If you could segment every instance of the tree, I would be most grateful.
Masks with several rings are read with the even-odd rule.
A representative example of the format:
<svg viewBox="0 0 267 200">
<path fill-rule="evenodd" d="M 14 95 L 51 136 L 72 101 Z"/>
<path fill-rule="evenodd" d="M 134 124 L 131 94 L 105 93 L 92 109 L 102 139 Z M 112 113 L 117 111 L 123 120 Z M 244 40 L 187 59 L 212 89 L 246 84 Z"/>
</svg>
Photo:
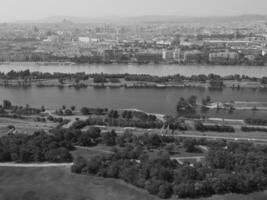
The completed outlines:
<svg viewBox="0 0 267 200">
<path fill-rule="evenodd" d="M 209 104 L 210 102 L 211 104 L 211 100 L 210 96 L 206 96 L 206 98 L 203 98 L 202 101 L 202 105 L 205 106 Z"/>
<path fill-rule="evenodd" d="M 101 137 L 101 133 L 100 135 L 101 131 L 101 129 L 97 127 L 90 127 L 88 131 L 87 131 L 90 135 L 90 137 L 94 140 L 95 140 Z"/>
<path fill-rule="evenodd" d="M 111 132 L 102 133 L 101 135 L 102 143 L 103 143 L 108 146 L 112 146 L 116 145 L 116 137 L 117 135 L 113 129 Z"/>
<path fill-rule="evenodd" d="M 78 85 L 80 81 L 77 77 L 75 80 L 76 85 L 77 83 Z"/>
<path fill-rule="evenodd" d="M 119 174 L 119 168 L 120 166 L 118 162 L 112 162 L 109 166 L 107 172 L 107 176 L 110 177 L 114 178 L 118 178 Z"/>
<path fill-rule="evenodd" d="M 209 84 L 211 88 L 220 88 L 218 89 L 223 88 L 224 84 L 223 80 L 217 80 L 213 79 L 211 80 L 210 80 Z"/>
<path fill-rule="evenodd" d="M 155 147 L 159 147 L 162 143 L 160 136 L 156 134 L 152 134 L 154 135 L 150 135 L 149 138 L 149 145 Z"/>
<path fill-rule="evenodd" d="M 145 189 L 148 190 L 149 193 L 152 194 L 157 195 L 159 192 L 159 187 L 161 182 L 157 180 L 152 180 L 154 179 L 147 181 L 145 184 Z"/>
<path fill-rule="evenodd" d="M 89 115 L 90 113 L 90 112 L 89 108 L 85 107 L 82 107 L 81 109 L 81 113 L 84 115 Z"/>
<path fill-rule="evenodd" d="M 45 156 L 48 161 L 53 162 L 59 163 L 66 162 L 71 162 L 73 158 L 72 157 L 72 156 L 69 151 L 65 148 L 64 147 L 60 147 L 60 148 L 50 150 L 46 152 Z"/>
<path fill-rule="evenodd" d="M 75 108 L 75 106 L 71 106 L 71 110 L 74 111 L 75 111 L 76 106 Z"/>
<path fill-rule="evenodd" d="M 45 112 L 45 107 L 43 106 L 41 106 L 41 112 Z"/>
<path fill-rule="evenodd" d="M 65 111 L 65 115 L 69 116 L 73 114 L 71 110 L 70 109 L 66 109 Z"/>
<path fill-rule="evenodd" d="M 195 147 L 196 143 L 196 140 L 195 139 L 187 138 L 183 141 L 183 145 L 187 153 L 188 152 L 192 153 L 194 152 L 198 152 L 199 150 Z"/>
<path fill-rule="evenodd" d="M 120 146 L 120 147 L 124 147 L 125 145 L 125 143 L 124 136 L 119 135 L 116 139 L 116 144 Z"/>
<path fill-rule="evenodd" d="M 195 197 L 195 188 L 193 183 L 182 183 L 179 185 L 175 185 L 174 189 L 174 193 L 180 198 L 182 198 L 191 197 L 191 198 Z"/>
<path fill-rule="evenodd" d="M 185 98 L 180 98 L 180 99 L 177 104 L 176 109 L 177 113 L 180 114 L 191 114 L 196 112 L 196 100 L 197 100 L 196 96 L 192 96 L 187 100 L 183 99 Z"/>
<path fill-rule="evenodd" d="M 8 100 L 4 100 L 3 103 L 3 109 L 10 109 L 12 107 L 12 103 Z"/>
<path fill-rule="evenodd" d="M 8 162 L 12 161 L 11 154 L 8 152 L 0 149 L 0 162 Z"/>
<path fill-rule="evenodd" d="M 111 110 L 108 115 L 111 119 L 112 118 L 116 119 L 120 116 L 119 115 L 117 110 Z"/>
<path fill-rule="evenodd" d="M 197 97 L 193 95 L 189 97 L 188 102 L 193 108 L 194 106 L 195 108 L 196 104 Z"/>
<path fill-rule="evenodd" d="M 159 186 L 158 193 L 157 195 L 161 198 L 170 198 L 172 194 L 172 189 L 170 184 L 166 182 L 165 182 Z"/>
<path fill-rule="evenodd" d="M 62 85 L 64 84 L 64 80 L 65 79 L 61 78 L 57 80 L 59 81 L 58 82 Z"/>
<path fill-rule="evenodd" d="M 83 169 L 84 168 L 85 168 L 87 163 L 85 159 L 83 157 L 79 156 L 76 158 L 75 157 L 74 163 L 71 167 L 71 171 L 74 173 L 81 173 Z"/>
<path fill-rule="evenodd" d="M 102 157 L 100 156 L 96 156 L 94 157 L 90 160 L 87 163 L 87 169 L 89 173 L 93 174 L 97 174 L 98 172 L 101 168 L 102 161 Z"/>
</svg>

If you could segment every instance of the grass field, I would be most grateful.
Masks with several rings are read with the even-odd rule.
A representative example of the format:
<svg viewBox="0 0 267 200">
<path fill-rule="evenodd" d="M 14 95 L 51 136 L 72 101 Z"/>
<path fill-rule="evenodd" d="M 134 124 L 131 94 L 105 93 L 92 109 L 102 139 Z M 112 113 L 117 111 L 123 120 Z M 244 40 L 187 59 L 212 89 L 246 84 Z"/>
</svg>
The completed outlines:
<svg viewBox="0 0 267 200">
<path fill-rule="evenodd" d="M 0 170 L 0 199 L 3 200 L 138 200 L 158 200 L 158 198 L 150 195 L 145 191 L 127 184 L 120 180 L 106 179 L 98 177 L 82 175 L 72 174 L 69 168 L 60 167 L 38 168 L 10 168 L 2 167 Z"/>
<path fill-rule="evenodd" d="M 0 167 L 0 200 L 161 200 L 155 196 L 150 195 L 144 190 L 135 187 L 120 180 L 103 178 L 94 176 L 74 174 L 70 172 L 69 167 L 57 167 L 35 168 L 26 168 L 14 167 L 10 168 L 6 167 Z M 230 194 L 226 195 L 218 195 L 207 198 L 201 198 L 201 200 L 267 200 L 267 191 L 265 192 L 260 192 L 247 195 Z M 72 153 L 74 157 L 81 155 L 88 159 L 93 156 L 103 154 L 103 151 L 109 151 L 110 147 L 100 145 L 86 149 L 82 148 L 78 148 L 74 151 Z M 185 156 L 184 152 L 180 148 L 181 155 Z M 176 200 L 175 196 L 169 200 Z"/>
<path fill-rule="evenodd" d="M 10 168 L 6 167 L 0 167 L 0 200 L 161 200 L 155 196 L 150 195 L 144 190 L 135 187 L 120 180 L 110 179 L 106 179 L 99 177 L 74 174 L 71 173 L 69 167 L 58 167 L 36 168 L 19 168 L 14 167 Z M 200 198 L 200 200 L 267 200 L 267 191 L 244 195 L 235 194 L 221 195 L 217 195 L 207 198 Z M 111 148 L 101 145 L 87 149 L 79 148 L 72 152 L 74 157 L 80 155 L 88 159 L 93 156 L 102 154 L 111 150 Z M 266 138 L 267 136 L 263 133 L 222 133 L 224 135 L 235 137 L 241 136 L 246 137 Z M 25 123 L 18 120 L 15 126 L 20 130 L 29 129 L 29 127 L 33 130 L 43 125 L 44 124 L 29 123 Z M 9 124 L 12 124 L 13 120 L 2 119 L 0 128 L 0 132 L 4 133 L 9 130 L 5 127 Z M 179 148 L 177 156 L 203 156 L 205 153 L 188 154 L 183 148 Z M 220 133 L 212 133 L 204 133 L 213 136 L 218 136 Z M 156 151 L 151 151 L 150 154 L 157 154 L 158 150 Z M 203 135 L 203 133 L 199 133 L 192 132 L 195 134 Z M 177 199 L 174 196 L 171 200 Z"/>
<path fill-rule="evenodd" d="M 0 167 L 0 199 L 3 200 L 160 200 L 159 198 L 150 195 L 145 191 L 124 183 L 123 181 L 111 179 L 106 179 L 98 177 L 74 174 L 70 173 L 69 168 L 59 167 L 37 168 L 12 168 Z M 201 198 L 201 200 L 267 200 L 267 191 L 244 195 L 233 194 L 223 195 L 218 195 L 207 198 Z M 175 200 L 174 196 L 171 200 Z"/>
<path fill-rule="evenodd" d="M 201 198 L 197 200 L 266 200 L 267 198 L 267 191 L 263 191 L 265 192 L 258 192 L 246 195 L 236 194 L 219 195 L 215 195 L 211 197 L 207 198 Z"/>
<path fill-rule="evenodd" d="M 80 148 L 76 148 L 76 150 L 71 152 L 74 158 L 78 156 L 81 156 L 88 160 L 94 157 L 95 156 L 105 154 L 110 154 L 106 152 L 110 152 L 112 148 L 104 145 L 97 145 L 99 146 Z"/>
<path fill-rule="evenodd" d="M 31 119 L 22 119 L 4 118 L 0 118 L 0 137 L 5 135 L 5 134 L 10 130 L 6 128 L 8 127 L 6 126 L 11 125 L 15 126 L 17 132 L 19 133 L 28 134 L 32 134 L 36 131 L 40 130 L 44 130 L 48 131 L 50 129 L 55 127 L 57 125 L 54 123 L 48 122 L 44 123 L 40 122 L 35 122 Z"/>
</svg>

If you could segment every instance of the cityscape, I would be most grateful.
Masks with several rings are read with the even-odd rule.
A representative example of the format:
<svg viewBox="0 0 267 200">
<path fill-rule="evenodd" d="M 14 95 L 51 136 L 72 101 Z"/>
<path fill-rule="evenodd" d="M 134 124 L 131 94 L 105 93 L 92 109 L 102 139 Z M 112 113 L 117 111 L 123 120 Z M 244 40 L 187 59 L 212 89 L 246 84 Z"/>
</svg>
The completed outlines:
<svg viewBox="0 0 267 200">
<path fill-rule="evenodd" d="M 195 200 L 267 200 L 267 16 L 265 0 L 112 0 L 29 0 L 25 1 L 1 0 L 0 5 L 0 200 L 171 200 L 182 199 Z"/>
<path fill-rule="evenodd" d="M 39 24 L 29 21 L 22 24 L 11 23 L 11 24 L 1 23 L 0 28 L 1 47 L 0 61 L 5 62 L 55 62 L 88 63 L 108 64 L 112 63 L 161 64 L 159 63 L 175 64 L 234 65 L 265 65 L 267 49 L 266 47 L 267 27 L 266 16 L 243 15 L 237 17 L 197 18 L 164 17 L 160 18 L 155 16 L 139 17 L 134 17 L 119 21 L 119 19 L 110 19 L 110 23 L 101 20 L 97 23 L 89 19 L 85 21 L 69 17 L 58 17 L 41 20 Z M 205 21 L 209 21 L 208 26 Z"/>
</svg>

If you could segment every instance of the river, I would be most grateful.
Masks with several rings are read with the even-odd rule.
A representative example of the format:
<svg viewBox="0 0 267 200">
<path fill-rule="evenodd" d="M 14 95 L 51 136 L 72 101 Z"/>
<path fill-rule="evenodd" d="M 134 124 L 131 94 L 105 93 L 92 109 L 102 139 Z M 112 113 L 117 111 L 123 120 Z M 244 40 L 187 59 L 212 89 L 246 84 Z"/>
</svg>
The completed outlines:
<svg viewBox="0 0 267 200">
<path fill-rule="evenodd" d="M 232 90 L 231 88 L 227 88 L 221 91 L 195 88 L 169 88 L 163 89 L 149 88 L 104 88 L 98 89 L 91 87 L 79 89 L 69 88 L 48 87 L 40 88 L 34 87 L 28 88 L 8 87 L 10 88 L 0 87 L 0 99 L 1 101 L 5 99 L 11 100 L 15 105 L 24 105 L 29 104 L 32 106 L 37 107 L 46 106 L 47 108 L 56 109 L 64 105 L 68 106 L 75 105 L 79 108 L 83 106 L 94 107 L 119 108 L 136 108 L 147 112 L 167 114 L 175 114 L 175 107 L 180 97 L 184 97 L 186 98 L 192 95 L 196 95 L 198 98 L 198 102 L 201 103 L 201 99 L 209 95 L 213 101 L 220 101 L 225 102 L 233 100 L 236 101 L 242 101 L 267 102 L 267 90 L 253 89 L 248 89 Z M 244 111 L 236 111 L 232 114 L 228 114 L 228 111 L 221 111 L 218 113 L 214 110 L 209 112 L 209 116 L 214 117 L 236 118 L 259 117 L 267 117 L 267 111 L 254 111 L 250 110 Z"/>
<path fill-rule="evenodd" d="M 64 105 L 68 106 L 75 105 L 79 107 L 83 106 L 94 107 L 121 108 L 135 108 L 154 113 L 171 114 L 175 114 L 175 107 L 180 97 L 188 97 L 192 95 L 196 95 L 200 104 L 202 97 L 210 96 L 213 101 L 219 101 L 223 102 L 232 101 L 246 101 L 267 102 L 267 91 L 258 89 L 249 89 L 233 90 L 229 88 L 220 91 L 195 88 L 168 88 L 164 89 L 148 88 L 133 88 L 129 89 L 121 88 L 116 88 L 96 89 L 91 87 L 82 89 L 49 87 L 41 88 L 32 87 L 27 89 L 11 87 L 8 88 L 0 87 L 0 100 L 8 99 L 17 105 L 22 105 L 29 104 L 33 106 L 39 107 L 43 105 L 52 109 L 56 109 Z M 32 63 L 17 63 L 3 64 L 0 65 L 0 72 L 7 72 L 11 70 L 19 71 L 28 69 L 32 71 L 48 72 L 52 73 L 57 72 L 74 73 L 78 72 L 93 73 L 123 73 L 142 74 L 159 75 L 157 76 L 171 75 L 179 73 L 183 75 L 190 76 L 194 74 L 207 74 L 214 73 L 224 76 L 233 74 L 237 74 L 258 77 L 267 76 L 267 67 L 233 66 L 189 66 L 167 65 L 76 65 L 39 65 Z M 225 111 L 217 112 L 214 110 L 209 112 L 209 115 L 213 117 L 239 118 L 254 117 L 267 117 L 267 111 L 234 111 L 233 115 Z"/>
<path fill-rule="evenodd" d="M 207 75 L 211 73 L 218 74 L 222 76 L 237 74 L 250 76 L 257 77 L 267 76 L 267 66 L 209 66 L 175 65 L 134 65 L 112 64 L 106 65 L 102 64 L 98 65 L 57 65 L 49 64 L 49 65 L 29 63 L 12 63 L 8 64 L 0 64 L 0 72 L 8 72 L 11 70 L 19 71 L 28 69 L 31 71 L 49 72 L 50 73 L 58 72 L 73 73 L 80 72 L 84 72 L 88 74 L 93 73 L 107 73 L 112 74 L 119 73 L 142 74 L 147 74 L 161 76 L 179 74 L 187 76 L 195 75 L 200 74 L 205 74 Z"/>
</svg>

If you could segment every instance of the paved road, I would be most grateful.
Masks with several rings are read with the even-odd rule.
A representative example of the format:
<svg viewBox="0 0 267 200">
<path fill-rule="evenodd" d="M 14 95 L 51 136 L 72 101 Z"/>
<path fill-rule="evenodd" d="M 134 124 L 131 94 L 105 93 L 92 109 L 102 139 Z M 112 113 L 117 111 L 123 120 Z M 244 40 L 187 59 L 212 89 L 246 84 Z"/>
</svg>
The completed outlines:
<svg viewBox="0 0 267 200">
<path fill-rule="evenodd" d="M 180 134 L 178 135 L 173 135 L 171 136 L 178 137 L 183 137 L 198 138 L 216 139 L 223 139 L 230 140 L 234 140 L 239 141 L 237 140 L 246 141 L 254 141 L 267 142 L 267 139 L 252 138 L 240 137 L 233 137 L 217 136 L 209 136 L 193 135 L 184 134 Z"/>
<path fill-rule="evenodd" d="M 206 157 L 204 156 L 191 156 L 185 157 L 181 157 L 177 156 L 179 157 L 170 157 L 173 159 L 185 160 L 186 159 L 203 159 Z"/>
<path fill-rule="evenodd" d="M 181 137 L 198 138 L 216 139 L 218 139 L 232 140 L 239 141 L 243 141 L 260 142 L 266 142 L 267 144 L 267 139 L 256 138 L 250 137 L 252 138 L 247 137 L 243 137 L 227 136 L 219 136 L 205 135 L 189 134 L 182 134 L 178 133 L 180 134 L 168 134 L 165 136 Z M 144 133 L 142 132 L 141 132 L 137 130 L 138 131 L 134 131 L 133 134 L 140 135 Z M 161 135 L 165 135 L 166 134 L 161 134 L 158 132 L 157 134 Z"/>
<path fill-rule="evenodd" d="M 74 164 L 72 163 L 0 163 L 0 167 L 31 167 L 29 168 L 34 167 L 69 167 Z"/>
</svg>

